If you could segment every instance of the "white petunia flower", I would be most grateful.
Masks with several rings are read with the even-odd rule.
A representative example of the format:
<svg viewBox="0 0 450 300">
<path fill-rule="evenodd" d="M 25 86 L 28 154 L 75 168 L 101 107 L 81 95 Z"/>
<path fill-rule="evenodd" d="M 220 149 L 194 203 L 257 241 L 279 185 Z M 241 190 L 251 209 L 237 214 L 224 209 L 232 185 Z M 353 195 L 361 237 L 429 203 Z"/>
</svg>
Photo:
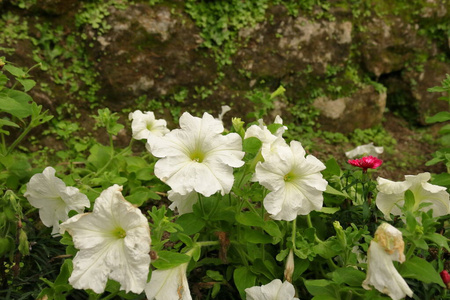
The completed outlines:
<svg viewBox="0 0 450 300">
<path fill-rule="evenodd" d="M 90 289 L 99 294 L 104 292 L 108 278 L 121 283 L 121 290 L 128 292 L 141 293 L 145 287 L 149 270 L 150 258 L 149 254 L 151 241 L 149 225 L 147 220 L 140 210 L 124 199 L 121 193 L 122 187 L 115 185 L 103 191 L 94 204 L 93 212 L 77 215 L 61 224 L 61 234 L 67 231 L 72 236 L 75 248 L 80 249 L 73 261 L 74 268 L 68 282 L 76 289 Z"/>
<path fill-rule="evenodd" d="M 173 203 L 168 207 L 174 211 L 176 207 L 177 208 L 180 215 L 187 213 L 189 213 L 193 211 L 193 206 L 198 200 L 198 193 L 194 191 L 191 192 L 185 195 L 182 195 L 171 190 L 169 191 L 168 192 L 168 199 Z"/>
<path fill-rule="evenodd" d="M 405 262 L 404 249 L 404 243 L 402 238 L 402 234 L 399 230 L 387 223 L 384 223 L 379 226 L 375 234 L 375 238 L 371 242 L 368 250 L 367 261 L 368 267 L 366 279 L 362 283 L 363 288 L 370 290 L 371 288 L 369 285 L 373 286 L 382 293 L 389 295 L 392 299 L 396 300 L 404 298 L 407 295 L 412 298 L 413 292 L 395 268 L 392 261 L 397 261 L 401 263 Z"/>
<path fill-rule="evenodd" d="M 259 125 L 252 125 L 246 130 L 245 134 L 244 139 L 252 137 L 258 138 L 262 143 L 262 147 L 261 152 L 264 159 L 271 154 L 276 153 L 279 147 L 289 147 L 285 141 L 282 136 L 287 128 L 286 126 L 282 126 L 278 128 L 275 134 L 272 134 L 268 128 L 263 123 L 263 119 L 258 120 Z M 282 118 L 277 115 L 274 122 L 276 124 L 283 124 Z"/>
<path fill-rule="evenodd" d="M 33 175 L 27 185 L 27 189 L 24 195 L 27 198 L 31 205 L 39 209 L 39 214 L 42 221 L 45 226 L 49 227 L 53 226 L 52 234 L 59 234 L 59 221 L 65 221 L 69 218 L 68 214 L 70 210 L 74 210 L 81 214 L 84 210 L 84 208 L 90 206 L 90 202 L 86 195 L 80 193 L 78 189 L 74 187 L 67 187 L 63 181 L 55 176 L 55 169 L 51 167 L 46 167 L 42 173 Z"/>
<path fill-rule="evenodd" d="M 156 119 L 154 113 L 150 111 L 142 113 L 139 109 L 129 114 L 129 119 L 132 120 L 131 126 L 133 138 L 139 140 L 143 139 L 147 139 L 150 134 L 158 136 L 162 136 L 168 133 L 169 131 L 167 128 L 167 122 L 163 119 Z"/>
<path fill-rule="evenodd" d="M 209 113 L 204 113 L 202 118 L 194 117 L 185 112 L 180 118 L 180 129 L 174 130 L 162 137 L 151 135 L 148 140 L 153 155 L 160 158 L 155 165 L 155 175 L 171 187 L 173 191 L 181 195 L 186 195 L 191 192 L 195 191 L 207 197 L 219 191 L 223 195 L 230 192 L 234 181 L 233 168 L 241 166 L 245 163 L 241 160 L 245 154 L 242 150 L 242 139 L 237 133 L 222 134 L 224 128 L 221 121 L 214 119 Z"/>
<path fill-rule="evenodd" d="M 167 300 L 171 299 L 184 300 L 191 300 L 192 298 L 190 292 L 186 274 L 188 263 L 184 263 L 174 268 L 163 270 L 158 270 L 152 271 L 150 282 L 146 285 L 145 290 L 146 295 L 149 300 Z"/>
<path fill-rule="evenodd" d="M 300 300 L 295 297 L 295 288 L 290 282 L 286 281 L 282 282 L 280 279 L 276 279 L 265 285 L 260 286 L 256 286 L 249 288 L 245 289 L 246 295 L 246 300 Z"/>
<path fill-rule="evenodd" d="M 271 191 L 265 198 L 263 202 L 264 206 L 273 219 L 290 221 L 294 219 L 299 215 L 305 215 L 309 213 L 313 210 L 321 210 L 323 203 L 323 196 L 322 192 L 326 190 L 327 182 L 323 178 L 320 172 L 325 169 L 325 165 L 312 155 L 305 156 L 305 151 L 300 142 L 292 141 L 289 147 L 280 147 L 277 152 L 265 158 L 265 162 L 258 162 L 253 179 Z"/>
<path fill-rule="evenodd" d="M 372 141 L 371 143 L 359 146 L 352 150 L 347 152 L 345 152 L 345 154 L 348 158 L 352 159 L 356 157 L 365 156 L 372 156 L 377 157 L 381 154 L 383 153 L 384 149 L 383 147 L 375 147 Z"/>
<path fill-rule="evenodd" d="M 395 182 L 379 177 L 377 179 L 378 187 L 377 185 L 378 193 L 376 199 L 376 204 L 387 220 L 390 220 L 390 214 L 401 215 L 401 208 L 404 204 L 404 195 L 407 190 L 409 190 L 413 193 L 415 201 L 412 211 L 418 211 L 420 203 L 430 203 L 432 204 L 421 209 L 423 211 L 427 211 L 433 208 L 433 216 L 437 217 L 449 214 L 450 212 L 450 205 L 449 194 L 446 190 L 446 188 L 428 183 L 431 177 L 429 173 L 425 172 L 417 175 L 405 175 L 405 181 L 399 182 Z"/>
</svg>

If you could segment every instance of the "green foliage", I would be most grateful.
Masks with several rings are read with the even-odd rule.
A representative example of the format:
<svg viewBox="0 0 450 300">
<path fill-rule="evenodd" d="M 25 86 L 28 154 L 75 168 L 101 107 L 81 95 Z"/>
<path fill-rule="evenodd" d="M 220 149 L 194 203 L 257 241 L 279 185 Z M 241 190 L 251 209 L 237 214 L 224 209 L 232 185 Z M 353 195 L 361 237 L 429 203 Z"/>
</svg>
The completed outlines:
<svg viewBox="0 0 450 300">
<path fill-rule="evenodd" d="M 185 5 L 185 9 L 201 30 L 200 34 L 203 40 L 203 46 L 213 50 L 217 62 L 219 67 L 230 63 L 230 56 L 236 52 L 237 48 L 237 34 L 239 30 L 245 27 L 252 27 L 263 20 L 268 4 L 268 0 L 260 1 L 241 1 L 237 0 L 227 1 L 206 1 L 188 0 Z"/>
<path fill-rule="evenodd" d="M 426 165 L 433 165 L 439 163 L 443 163 L 447 169 L 447 173 L 438 174 L 433 180 L 434 183 L 445 186 L 450 189 L 450 124 L 447 122 L 450 121 L 450 111 L 443 111 L 439 112 L 433 116 L 426 119 L 427 123 L 439 123 L 443 122 L 444 124 L 438 132 L 442 135 L 439 141 L 441 142 L 442 148 L 435 152 L 433 159 L 427 162 Z M 450 76 L 448 73 L 443 81 L 442 80 L 441 86 L 438 86 L 428 89 L 429 92 L 439 92 L 444 93 L 444 96 L 439 97 L 439 100 L 447 101 L 450 109 Z"/>
</svg>

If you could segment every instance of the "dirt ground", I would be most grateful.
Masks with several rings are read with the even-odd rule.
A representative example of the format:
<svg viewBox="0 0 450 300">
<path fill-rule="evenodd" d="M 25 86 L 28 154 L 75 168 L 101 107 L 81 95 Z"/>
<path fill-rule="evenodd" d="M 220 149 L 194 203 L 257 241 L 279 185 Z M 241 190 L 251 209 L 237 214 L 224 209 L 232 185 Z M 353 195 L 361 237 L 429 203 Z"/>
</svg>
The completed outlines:
<svg viewBox="0 0 450 300">
<path fill-rule="evenodd" d="M 406 120 L 391 113 L 386 113 L 382 124 L 385 129 L 397 142 L 392 152 L 385 151 L 380 157 L 383 161 L 383 165 L 376 170 L 373 174 L 374 178 L 380 176 L 384 178 L 397 181 L 404 180 L 404 175 L 416 175 L 423 172 L 438 173 L 446 172 L 446 167 L 442 164 L 430 166 L 424 164 L 431 159 L 434 152 L 440 147 L 437 141 L 439 137 L 438 132 L 440 125 L 426 126 L 428 127 L 413 128 Z M 322 139 L 322 145 L 311 153 L 323 161 L 333 157 L 337 160 L 342 169 L 346 168 L 348 158 L 345 157 L 345 152 L 354 148 L 354 145 L 349 144 L 331 145 L 324 143 Z M 318 142 L 321 142 L 319 138 Z"/>
</svg>

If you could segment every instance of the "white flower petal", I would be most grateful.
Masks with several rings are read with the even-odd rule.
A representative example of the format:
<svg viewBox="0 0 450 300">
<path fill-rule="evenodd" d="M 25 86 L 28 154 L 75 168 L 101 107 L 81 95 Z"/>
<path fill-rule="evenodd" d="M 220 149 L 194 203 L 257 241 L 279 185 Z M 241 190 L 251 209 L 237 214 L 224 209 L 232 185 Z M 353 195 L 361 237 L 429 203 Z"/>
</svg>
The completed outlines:
<svg viewBox="0 0 450 300">
<path fill-rule="evenodd" d="M 140 293 L 144 290 L 149 270 L 150 259 L 149 255 L 150 247 L 150 230 L 147 220 L 140 210 L 124 199 L 121 193 L 121 187 L 115 185 L 102 192 L 95 202 L 93 212 L 74 216 L 60 225 L 62 233 L 67 230 L 73 237 L 74 246 L 80 250 L 73 260 L 74 269 L 68 283 L 79 289 L 91 289 L 97 293 L 103 293 L 108 277 L 121 283 L 121 290 L 128 292 Z"/>
<path fill-rule="evenodd" d="M 377 195 L 376 202 L 377 207 L 382 211 L 387 219 L 389 219 L 389 214 L 401 215 L 401 208 L 404 204 L 404 195 L 405 191 L 409 190 L 413 193 L 415 201 L 414 207 L 412 208 L 414 212 L 419 209 L 421 203 L 430 203 L 432 204 L 421 209 L 423 211 L 427 211 L 433 208 L 433 216 L 437 217 L 449 214 L 450 212 L 450 202 L 449 195 L 445 188 L 431 184 L 427 182 L 431 177 L 429 173 L 425 172 L 417 175 L 406 175 L 404 182 L 395 182 L 381 178 L 377 179 L 378 184 L 377 188 L 379 191 Z"/>
<path fill-rule="evenodd" d="M 348 158 L 352 159 L 356 157 L 363 156 L 372 156 L 377 157 L 381 154 L 383 153 L 384 149 L 383 147 L 377 147 L 373 145 L 373 143 L 363 145 L 359 146 L 352 150 L 347 152 L 345 152 L 345 154 Z"/>
<path fill-rule="evenodd" d="M 247 296 L 246 300 L 300 300 L 295 297 L 295 288 L 290 282 L 286 281 L 282 282 L 278 279 L 276 279 L 265 285 L 260 286 L 256 286 L 249 288 L 245 289 L 246 294 Z"/>
<path fill-rule="evenodd" d="M 23 194 L 27 198 L 31 205 L 39 209 L 40 218 L 45 226 L 49 227 L 53 226 L 52 234 L 55 234 L 59 232 L 59 221 L 64 221 L 68 219 L 68 212 L 73 209 L 79 213 L 84 212 L 84 208 L 90 206 L 90 202 L 86 195 L 80 193 L 78 189 L 73 187 L 67 187 L 63 181 L 55 176 L 55 169 L 51 167 L 46 167 L 43 172 L 33 175 L 27 185 L 27 191 Z"/>
<path fill-rule="evenodd" d="M 278 220 L 286 220 L 290 221 L 300 214 L 304 215 L 309 213 L 313 210 L 321 210 L 323 203 L 323 197 L 322 193 L 326 188 L 327 182 L 319 171 L 325 169 L 325 165 L 312 155 L 305 156 L 305 151 L 299 142 L 292 141 L 289 147 L 280 147 L 277 152 L 269 156 L 263 163 L 259 162 L 255 169 L 255 173 L 252 180 L 257 181 L 262 185 L 272 191 L 265 198 L 263 203 L 266 210 L 270 213 L 272 218 Z"/>
<path fill-rule="evenodd" d="M 168 199 L 173 202 L 169 207 L 170 209 L 175 210 L 175 208 L 177 208 L 180 215 L 187 213 L 189 213 L 193 211 L 193 206 L 198 200 L 198 194 L 195 192 L 191 192 L 186 195 L 182 195 L 171 190 L 168 193 Z"/>
<path fill-rule="evenodd" d="M 185 263 L 173 268 L 165 270 L 157 270 L 153 271 L 151 277 L 150 282 L 146 285 L 145 290 L 146 295 L 149 300 L 167 300 L 171 299 L 176 300 L 191 300 L 192 298 L 190 294 L 189 286 L 187 280 L 186 273 L 187 263 Z"/>
<path fill-rule="evenodd" d="M 243 166 L 242 140 L 238 134 L 233 133 L 222 135 L 224 129 L 222 123 L 205 112 L 202 119 L 194 117 L 185 112 L 180 118 L 181 129 L 174 130 L 163 137 L 149 137 L 148 142 L 153 155 L 161 158 L 155 165 L 155 175 L 171 187 L 173 191 L 181 195 L 186 195 L 194 190 L 208 197 L 218 191 L 223 195 L 231 190 L 234 181 L 233 168 Z"/>
<path fill-rule="evenodd" d="M 143 139 L 147 139 L 149 135 L 163 136 L 169 132 L 167 128 L 167 122 L 162 119 L 156 119 L 153 112 L 148 112 L 142 113 L 139 109 L 129 114 L 129 118 L 132 122 L 131 126 L 132 130 L 133 138 L 138 140 Z"/>
</svg>

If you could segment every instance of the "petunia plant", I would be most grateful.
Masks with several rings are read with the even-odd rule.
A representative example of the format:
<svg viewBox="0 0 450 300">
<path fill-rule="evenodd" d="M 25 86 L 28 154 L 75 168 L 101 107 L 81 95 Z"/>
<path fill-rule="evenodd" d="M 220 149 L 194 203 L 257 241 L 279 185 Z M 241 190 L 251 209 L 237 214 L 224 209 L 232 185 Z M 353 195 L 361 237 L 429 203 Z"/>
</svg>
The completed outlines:
<svg viewBox="0 0 450 300">
<path fill-rule="evenodd" d="M 42 299 L 219 299 L 400 299 L 406 296 L 422 298 L 445 295 L 445 285 L 439 274 L 446 269 L 444 253 L 449 250 L 445 229 L 448 225 L 449 201 L 447 189 L 429 183 L 430 174 L 407 175 L 404 182 L 396 182 L 379 177 L 374 180 L 378 170 L 382 168 L 381 149 L 370 144 L 354 149 L 351 161 L 321 160 L 307 151 L 299 140 L 288 140 L 283 136 L 288 128 L 278 115 L 271 125 L 261 119 L 247 125 L 234 114 L 231 128 L 226 128 L 223 113 L 217 117 L 205 112 L 201 116 L 185 112 L 179 117 L 179 127 L 167 128 L 167 122 L 154 112 L 137 110 L 128 114 L 128 126 L 120 124 L 120 114 L 106 109 L 100 109 L 96 118 L 97 127 L 108 135 L 108 144 L 94 142 L 76 154 L 76 160 L 35 169 L 21 189 L 27 218 L 54 242 L 59 242 L 60 252 L 52 258 L 61 262 L 58 276 L 43 275 L 39 281 L 42 289 L 31 297 Z M 118 147 L 114 137 L 119 134 L 128 134 L 130 142 L 126 147 Z M 29 254 L 43 246 L 41 240 L 34 238 L 28 245 Z M 227 116 L 234 113 L 232 107 Z"/>
</svg>

